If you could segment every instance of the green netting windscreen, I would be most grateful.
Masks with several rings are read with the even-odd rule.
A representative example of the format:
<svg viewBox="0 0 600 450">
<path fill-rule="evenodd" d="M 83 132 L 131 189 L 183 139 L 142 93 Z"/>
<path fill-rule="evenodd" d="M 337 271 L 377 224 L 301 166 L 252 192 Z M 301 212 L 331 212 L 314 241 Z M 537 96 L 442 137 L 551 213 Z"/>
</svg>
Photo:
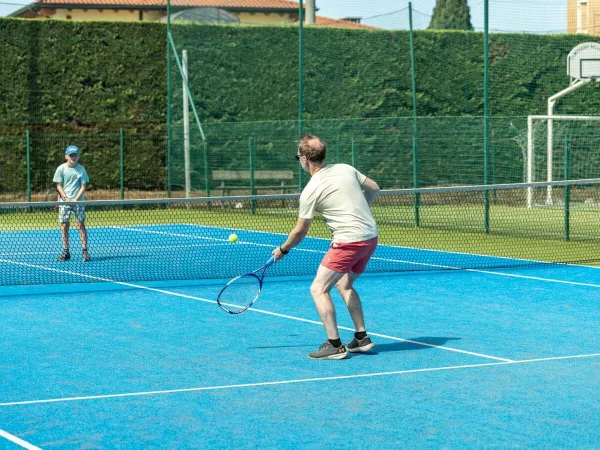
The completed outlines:
<svg viewBox="0 0 600 450">
<path fill-rule="evenodd" d="M 171 28 L 177 54 L 180 60 L 184 49 L 188 55 L 188 78 L 193 102 L 197 109 L 206 140 L 204 142 L 190 104 L 189 152 L 191 189 L 195 195 L 221 195 L 227 192 L 222 188 L 239 188 L 240 193 L 250 193 L 251 181 L 248 174 L 239 179 L 222 179 L 214 172 L 231 171 L 289 171 L 298 168 L 293 157 L 298 136 L 297 118 L 298 110 L 298 35 L 296 27 L 257 27 L 186 25 L 174 23 Z M 171 52 L 171 93 L 172 129 L 170 178 L 172 190 L 185 190 L 185 139 L 183 96 L 183 78 L 175 57 Z M 273 180 L 257 180 L 257 187 L 279 186 L 282 181 L 274 176 Z M 294 184 L 294 180 L 286 180 L 286 189 Z"/>
<path fill-rule="evenodd" d="M 206 135 L 206 142 L 197 147 L 191 178 L 194 190 L 214 195 L 230 192 L 219 187 L 239 187 L 239 193 L 269 193 L 268 188 L 284 184 L 301 188 L 306 181 L 292 158 L 298 132 L 316 134 L 328 142 L 328 161 L 352 164 L 386 188 L 492 183 L 527 182 L 528 116 L 546 114 L 548 98 L 571 85 L 566 72 L 566 57 L 576 45 L 594 38 L 575 34 L 573 13 L 562 1 L 489 1 L 488 96 L 484 96 L 484 2 L 432 2 L 399 8 L 395 2 L 382 0 L 374 2 L 336 2 L 362 18 L 361 26 L 334 28 L 317 19 L 317 25 L 303 27 L 301 49 L 299 27 L 173 26 L 173 36 L 179 50 L 186 48 L 190 51 L 190 86 Z M 564 138 L 572 142 L 573 178 L 594 177 L 595 148 L 589 131 L 573 129 L 555 135 L 557 173 L 552 179 L 564 179 Z M 554 114 L 593 115 L 600 110 L 598 85 L 592 83 L 556 101 Z M 183 184 L 181 116 L 178 74 L 174 75 L 174 126 L 172 184 L 176 189 Z M 279 180 L 253 183 L 241 175 L 239 180 L 213 179 L 215 170 L 246 171 L 255 170 L 294 171 L 294 181 Z M 322 5 L 323 13 L 335 6 L 336 1 Z M 542 172 L 530 181 L 545 181 Z M 486 101 L 489 113 L 487 121 L 483 118 Z"/>
<path fill-rule="evenodd" d="M 64 153 L 66 145 L 75 144 L 81 148 L 81 161 L 90 175 L 90 190 L 86 198 L 93 199 L 166 195 L 164 172 L 165 118 L 164 27 L 158 24 L 129 24 L 24 20 L 1 19 L 0 24 L 0 51 L 4 58 L 0 70 L 0 194 L 3 200 L 45 200 L 56 166 L 65 162 Z M 159 71 L 155 63 L 160 62 Z"/>
<path fill-rule="evenodd" d="M 316 133 L 328 143 L 329 160 L 352 164 L 386 188 L 527 181 L 527 150 L 535 139 L 535 182 L 548 179 L 541 149 L 545 124 L 538 124 L 532 139 L 528 132 L 528 116 L 547 114 L 549 97 L 567 88 L 572 81 L 566 74 L 566 57 L 577 44 L 596 40 L 595 6 L 552 0 L 489 0 L 489 52 L 484 55 L 484 1 L 457 1 L 424 2 L 408 7 L 389 0 L 317 2 L 318 17 L 362 17 L 361 25 L 318 20 L 316 25 L 304 26 L 301 40 L 297 21 L 284 26 L 250 26 L 242 24 L 172 24 L 173 44 L 167 73 L 167 39 L 165 23 L 133 23 L 0 20 L 3 63 L 0 69 L 0 157 L 5 174 L 0 179 L 0 192 L 7 199 L 35 199 L 43 197 L 66 144 L 79 144 L 91 177 L 90 198 L 184 195 L 187 183 L 193 195 L 294 192 L 308 181 L 293 158 L 299 134 Z M 552 138 L 553 179 L 562 179 L 568 167 L 573 178 L 595 177 L 597 153 L 592 125 L 562 123 Z M 557 100 L 552 113 L 559 115 L 596 116 L 600 110 L 598 84 L 591 82 Z M 173 55 L 187 49 L 191 98 L 189 132 L 184 129 L 182 75 Z M 489 62 L 489 96 L 484 96 L 485 61 Z M 167 96 L 170 100 L 171 126 L 167 129 Z M 565 138 L 569 145 L 569 162 L 565 161 Z M 185 142 L 190 150 L 186 171 Z M 486 103 L 490 115 L 483 117 Z"/>
</svg>

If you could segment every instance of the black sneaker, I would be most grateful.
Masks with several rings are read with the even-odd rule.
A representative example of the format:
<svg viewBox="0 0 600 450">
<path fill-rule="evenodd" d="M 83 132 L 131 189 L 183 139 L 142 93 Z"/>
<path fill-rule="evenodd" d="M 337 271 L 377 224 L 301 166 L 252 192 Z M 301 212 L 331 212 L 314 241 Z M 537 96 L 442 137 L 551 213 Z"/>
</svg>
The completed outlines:
<svg viewBox="0 0 600 450">
<path fill-rule="evenodd" d="M 89 262 L 91 258 L 87 250 L 84 250 L 82 254 L 83 261 L 85 262 Z"/>
<path fill-rule="evenodd" d="M 318 350 L 308 354 L 308 358 L 313 359 L 343 359 L 347 357 L 347 353 L 346 349 L 343 344 L 337 348 L 335 347 L 327 340 L 324 344 L 320 346 Z"/>
<path fill-rule="evenodd" d="M 370 350 L 375 346 L 372 342 L 369 336 L 365 336 L 364 338 L 359 340 L 355 337 L 347 346 L 347 350 L 353 353 L 362 352 L 366 352 Z"/>
<path fill-rule="evenodd" d="M 70 260 L 70 254 L 68 250 L 63 250 L 63 251 L 59 257 L 57 258 L 57 262 L 61 262 Z"/>
</svg>

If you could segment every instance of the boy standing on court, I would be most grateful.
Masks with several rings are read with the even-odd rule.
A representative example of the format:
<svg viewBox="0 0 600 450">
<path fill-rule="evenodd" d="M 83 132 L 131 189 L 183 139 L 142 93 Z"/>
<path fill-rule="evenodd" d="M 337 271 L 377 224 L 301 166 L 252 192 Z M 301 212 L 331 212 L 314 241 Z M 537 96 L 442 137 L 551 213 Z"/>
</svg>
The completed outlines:
<svg viewBox="0 0 600 450">
<path fill-rule="evenodd" d="M 84 193 L 89 182 L 89 177 L 84 167 L 78 163 L 80 151 L 78 147 L 74 145 L 70 145 L 66 147 L 65 156 L 66 162 L 58 167 L 55 173 L 53 180 L 56 185 L 59 195 L 59 201 L 68 202 L 76 202 L 84 199 Z M 81 240 L 83 261 L 86 262 L 90 261 L 90 257 L 87 247 L 87 234 L 85 226 L 85 208 L 79 205 L 71 206 L 59 206 L 59 223 L 61 223 L 61 227 L 63 251 L 57 259 L 57 261 L 61 262 L 70 260 L 69 239 L 70 215 L 74 214 L 78 227 Z"/>
<path fill-rule="evenodd" d="M 272 252 L 276 261 L 280 260 L 307 235 L 315 212 L 320 213 L 332 232 L 332 242 L 318 269 L 310 290 L 317 309 L 326 331 L 328 339 L 320 348 L 307 356 L 312 359 L 342 359 L 347 357 L 347 352 L 366 352 L 375 347 L 366 331 L 360 297 L 353 286 L 354 281 L 362 274 L 377 245 L 378 233 L 377 227 L 369 206 L 375 199 L 379 188 L 378 184 L 347 164 L 325 164 L 326 144 L 317 137 L 308 135 L 301 138 L 296 157 L 303 169 L 310 174 L 311 179 L 302 192 L 299 203 L 299 217 L 296 227 L 292 230 L 284 244 Z M 341 342 L 337 325 L 335 308 L 330 295 L 332 287 L 336 286 L 348 309 L 355 326 L 354 339 L 345 347 Z"/>
</svg>

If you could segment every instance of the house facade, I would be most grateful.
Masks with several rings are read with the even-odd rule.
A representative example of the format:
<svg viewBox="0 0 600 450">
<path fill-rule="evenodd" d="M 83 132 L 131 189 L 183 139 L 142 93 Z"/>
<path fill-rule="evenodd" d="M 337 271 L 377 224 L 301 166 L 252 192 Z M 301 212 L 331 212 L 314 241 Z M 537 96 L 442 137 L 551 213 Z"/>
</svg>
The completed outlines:
<svg viewBox="0 0 600 450">
<path fill-rule="evenodd" d="M 567 34 L 579 34 L 600 35 L 600 0 L 567 0 Z"/>
<path fill-rule="evenodd" d="M 155 22 L 166 18 L 166 0 L 38 0 L 12 13 L 9 17 L 15 17 L 33 19 L 51 19 L 85 21 L 132 21 Z M 299 3 L 286 0 L 171 0 L 171 13 L 193 8 L 217 8 L 233 15 L 237 18 L 240 24 L 257 25 L 292 25 L 298 22 L 298 15 Z M 355 21 L 328 18 L 317 16 L 316 21 L 317 26 L 341 28 L 372 29 Z"/>
</svg>

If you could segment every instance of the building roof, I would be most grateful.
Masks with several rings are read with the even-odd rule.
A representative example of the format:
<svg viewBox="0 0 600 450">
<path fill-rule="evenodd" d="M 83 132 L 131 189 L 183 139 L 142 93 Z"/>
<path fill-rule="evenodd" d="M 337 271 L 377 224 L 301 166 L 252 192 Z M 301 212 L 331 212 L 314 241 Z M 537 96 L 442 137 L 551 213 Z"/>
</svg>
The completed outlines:
<svg viewBox="0 0 600 450">
<path fill-rule="evenodd" d="M 298 10 L 298 3 L 286 0 L 171 0 L 171 6 L 208 7 L 212 7 L 225 9 L 264 10 L 273 10 L 294 12 Z M 166 7 L 166 0 L 36 0 L 35 4 L 46 6 L 58 5 L 83 6 L 91 5 L 96 6 L 102 5 L 113 6 L 161 6 Z"/>
<path fill-rule="evenodd" d="M 274 11 L 294 14 L 298 12 L 299 3 L 291 0 L 171 0 L 171 5 L 177 9 L 203 7 L 211 7 L 234 11 L 254 11 L 265 12 Z M 38 0 L 11 14 L 12 17 L 21 17 L 29 11 L 36 10 L 43 7 L 50 8 L 84 8 L 88 7 L 105 8 L 128 8 L 161 9 L 166 8 L 166 0 Z M 363 25 L 352 21 L 340 19 L 334 19 L 320 16 L 316 16 L 316 25 L 324 27 L 356 29 L 376 29 L 378 28 Z"/>
<path fill-rule="evenodd" d="M 346 20 L 340 19 L 334 19 L 320 16 L 316 16 L 316 25 L 325 27 L 334 28 L 364 29 L 378 30 L 378 28 L 369 26 L 354 22 Z"/>
</svg>

